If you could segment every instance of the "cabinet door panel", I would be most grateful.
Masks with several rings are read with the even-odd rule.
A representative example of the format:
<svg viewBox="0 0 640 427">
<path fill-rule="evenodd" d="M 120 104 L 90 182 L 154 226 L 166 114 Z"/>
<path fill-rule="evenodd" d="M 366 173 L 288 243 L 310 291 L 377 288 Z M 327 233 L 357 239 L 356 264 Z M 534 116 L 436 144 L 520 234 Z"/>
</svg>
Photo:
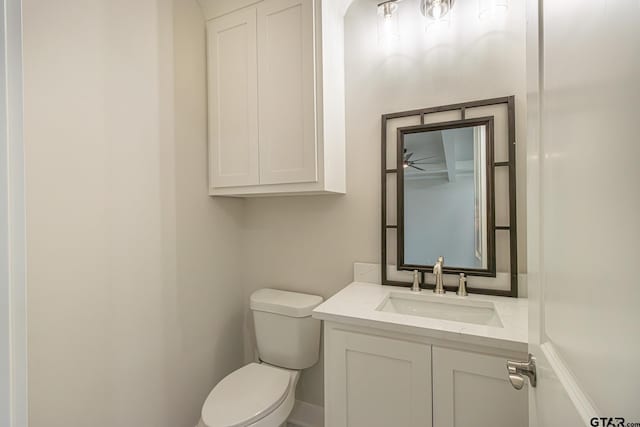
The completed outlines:
<svg viewBox="0 0 640 427">
<path fill-rule="evenodd" d="M 528 425 L 528 399 L 526 389 L 518 391 L 512 388 L 508 380 L 506 368 L 506 359 L 498 357 L 433 347 L 433 405 L 434 427 L 511 427 Z"/>
<path fill-rule="evenodd" d="M 221 187 L 255 185 L 259 183 L 258 149 L 257 52 L 256 29 L 257 23 L 255 7 L 234 12 L 226 16 L 209 21 L 207 27 L 209 67 L 208 71 L 209 87 L 209 143 L 210 187 Z"/>
<path fill-rule="evenodd" d="M 258 4 L 258 46 L 260 161 L 260 184 L 273 184 L 317 181 L 317 148 L 315 122 L 315 103 L 314 17 L 313 0 L 266 0 Z"/>
<path fill-rule="evenodd" d="M 330 375 L 326 377 L 326 425 L 333 427 L 387 427 L 392 426 L 415 427 L 431 427 L 431 348 L 427 345 L 338 330 L 330 330 L 330 348 L 327 353 L 328 371 Z"/>
</svg>

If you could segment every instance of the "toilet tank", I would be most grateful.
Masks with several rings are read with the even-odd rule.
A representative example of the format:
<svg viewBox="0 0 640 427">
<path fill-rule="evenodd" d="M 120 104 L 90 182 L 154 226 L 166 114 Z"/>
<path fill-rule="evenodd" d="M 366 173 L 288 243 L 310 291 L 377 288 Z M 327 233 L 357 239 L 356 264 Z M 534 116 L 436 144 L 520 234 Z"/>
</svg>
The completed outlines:
<svg viewBox="0 0 640 427">
<path fill-rule="evenodd" d="M 272 365 L 290 369 L 304 369 L 312 366 L 318 361 L 320 340 L 321 321 L 311 317 L 312 310 L 323 301 L 322 297 L 313 295 L 270 289 L 260 289 L 252 294 L 250 298 L 250 306 L 253 314 L 258 352 L 261 360 Z"/>
</svg>

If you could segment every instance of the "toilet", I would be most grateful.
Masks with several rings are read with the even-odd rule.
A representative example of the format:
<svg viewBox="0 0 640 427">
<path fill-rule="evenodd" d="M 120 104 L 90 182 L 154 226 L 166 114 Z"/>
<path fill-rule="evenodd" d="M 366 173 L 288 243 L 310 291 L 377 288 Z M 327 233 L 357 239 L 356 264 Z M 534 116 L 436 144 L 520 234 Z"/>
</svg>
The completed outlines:
<svg viewBox="0 0 640 427">
<path fill-rule="evenodd" d="M 295 391 L 301 371 L 316 364 L 319 357 L 321 322 L 311 317 L 312 310 L 322 302 L 322 297 L 318 296 L 272 289 L 260 289 L 250 296 L 250 305 L 253 315 L 260 363 L 250 363 L 228 375 L 215 386 L 204 403 L 199 427 L 278 427 L 286 425 L 286 421 L 292 410 L 295 402 Z"/>
</svg>

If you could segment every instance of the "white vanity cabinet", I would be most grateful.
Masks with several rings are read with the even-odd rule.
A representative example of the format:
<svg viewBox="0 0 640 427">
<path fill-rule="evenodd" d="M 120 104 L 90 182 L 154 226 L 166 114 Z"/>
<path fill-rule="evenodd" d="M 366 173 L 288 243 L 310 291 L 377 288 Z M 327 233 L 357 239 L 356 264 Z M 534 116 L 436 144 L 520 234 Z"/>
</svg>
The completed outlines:
<svg viewBox="0 0 640 427">
<path fill-rule="evenodd" d="M 345 193 L 344 69 L 343 46 L 343 17 L 340 10 L 334 10 L 320 0 L 264 0 L 209 20 L 207 24 L 209 127 L 209 195 L 248 196 L 296 194 Z"/>
<path fill-rule="evenodd" d="M 526 354 L 513 351 L 449 341 L 443 339 L 397 333 L 349 324 L 325 322 L 325 427 L 515 427 L 526 427 L 528 423 L 527 389 L 517 391 L 510 386 L 506 371 L 506 360 L 512 358 L 523 358 Z"/>
</svg>

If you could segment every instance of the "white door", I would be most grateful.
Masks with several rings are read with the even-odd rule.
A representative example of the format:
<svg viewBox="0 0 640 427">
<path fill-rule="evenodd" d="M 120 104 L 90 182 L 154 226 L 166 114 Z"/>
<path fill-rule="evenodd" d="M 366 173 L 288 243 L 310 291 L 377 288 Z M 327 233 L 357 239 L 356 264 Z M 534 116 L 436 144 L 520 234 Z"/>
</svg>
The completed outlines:
<svg viewBox="0 0 640 427">
<path fill-rule="evenodd" d="M 524 427 L 527 423 L 527 397 L 526 392 L 515 390 L 510 384 L 505 372 L 506 358 L 470 352 L 433 347 L 432 353 L 433 363 L 433 427 Z"/>
<path fill-rule="evenodd" d="M 258 41 L 260 158 L 260 184 L 269 184 L 309 182 L 317 181 L 317 158 L 315 116 L 314 0 L 266 0 L 258 4 Z"/>
<path fill-rule="evenodd" d="M 207 27 L 209 107 L 209 147 L 210 187 L 222 187 L 255 185 L 259 184 L 258 147 L 258 115 L 256 9 L 253 7 L 240 10 L 208 22 Z"/>
<path fill-rule="evenodd" d="M 330 329 L 326 354 L 327 372 L 331 372 L 331 377 L 325 377 L 325 425 L 332 427 L 388 427 L 392 426 L 413 427 L 428 427 L 432 425 L 431 404 L 431 347 L 428 345 L 339 330 Z"/>
<path fill-rule="evenodd" d="M 640 256 L 640 129 L 639 123 L 640 87 L 640 3 L 636 0 L 570 0 L 556 1 L 530 0 L 528 22 L 529 129 L 528 142 L 528 251 L 530 318 L 530 350 L 537 360 L 537 388 L 530 387 L 530 426 L 622 426 L 640 424 L 640 278 L 638 267 Z"/>
</svg>

